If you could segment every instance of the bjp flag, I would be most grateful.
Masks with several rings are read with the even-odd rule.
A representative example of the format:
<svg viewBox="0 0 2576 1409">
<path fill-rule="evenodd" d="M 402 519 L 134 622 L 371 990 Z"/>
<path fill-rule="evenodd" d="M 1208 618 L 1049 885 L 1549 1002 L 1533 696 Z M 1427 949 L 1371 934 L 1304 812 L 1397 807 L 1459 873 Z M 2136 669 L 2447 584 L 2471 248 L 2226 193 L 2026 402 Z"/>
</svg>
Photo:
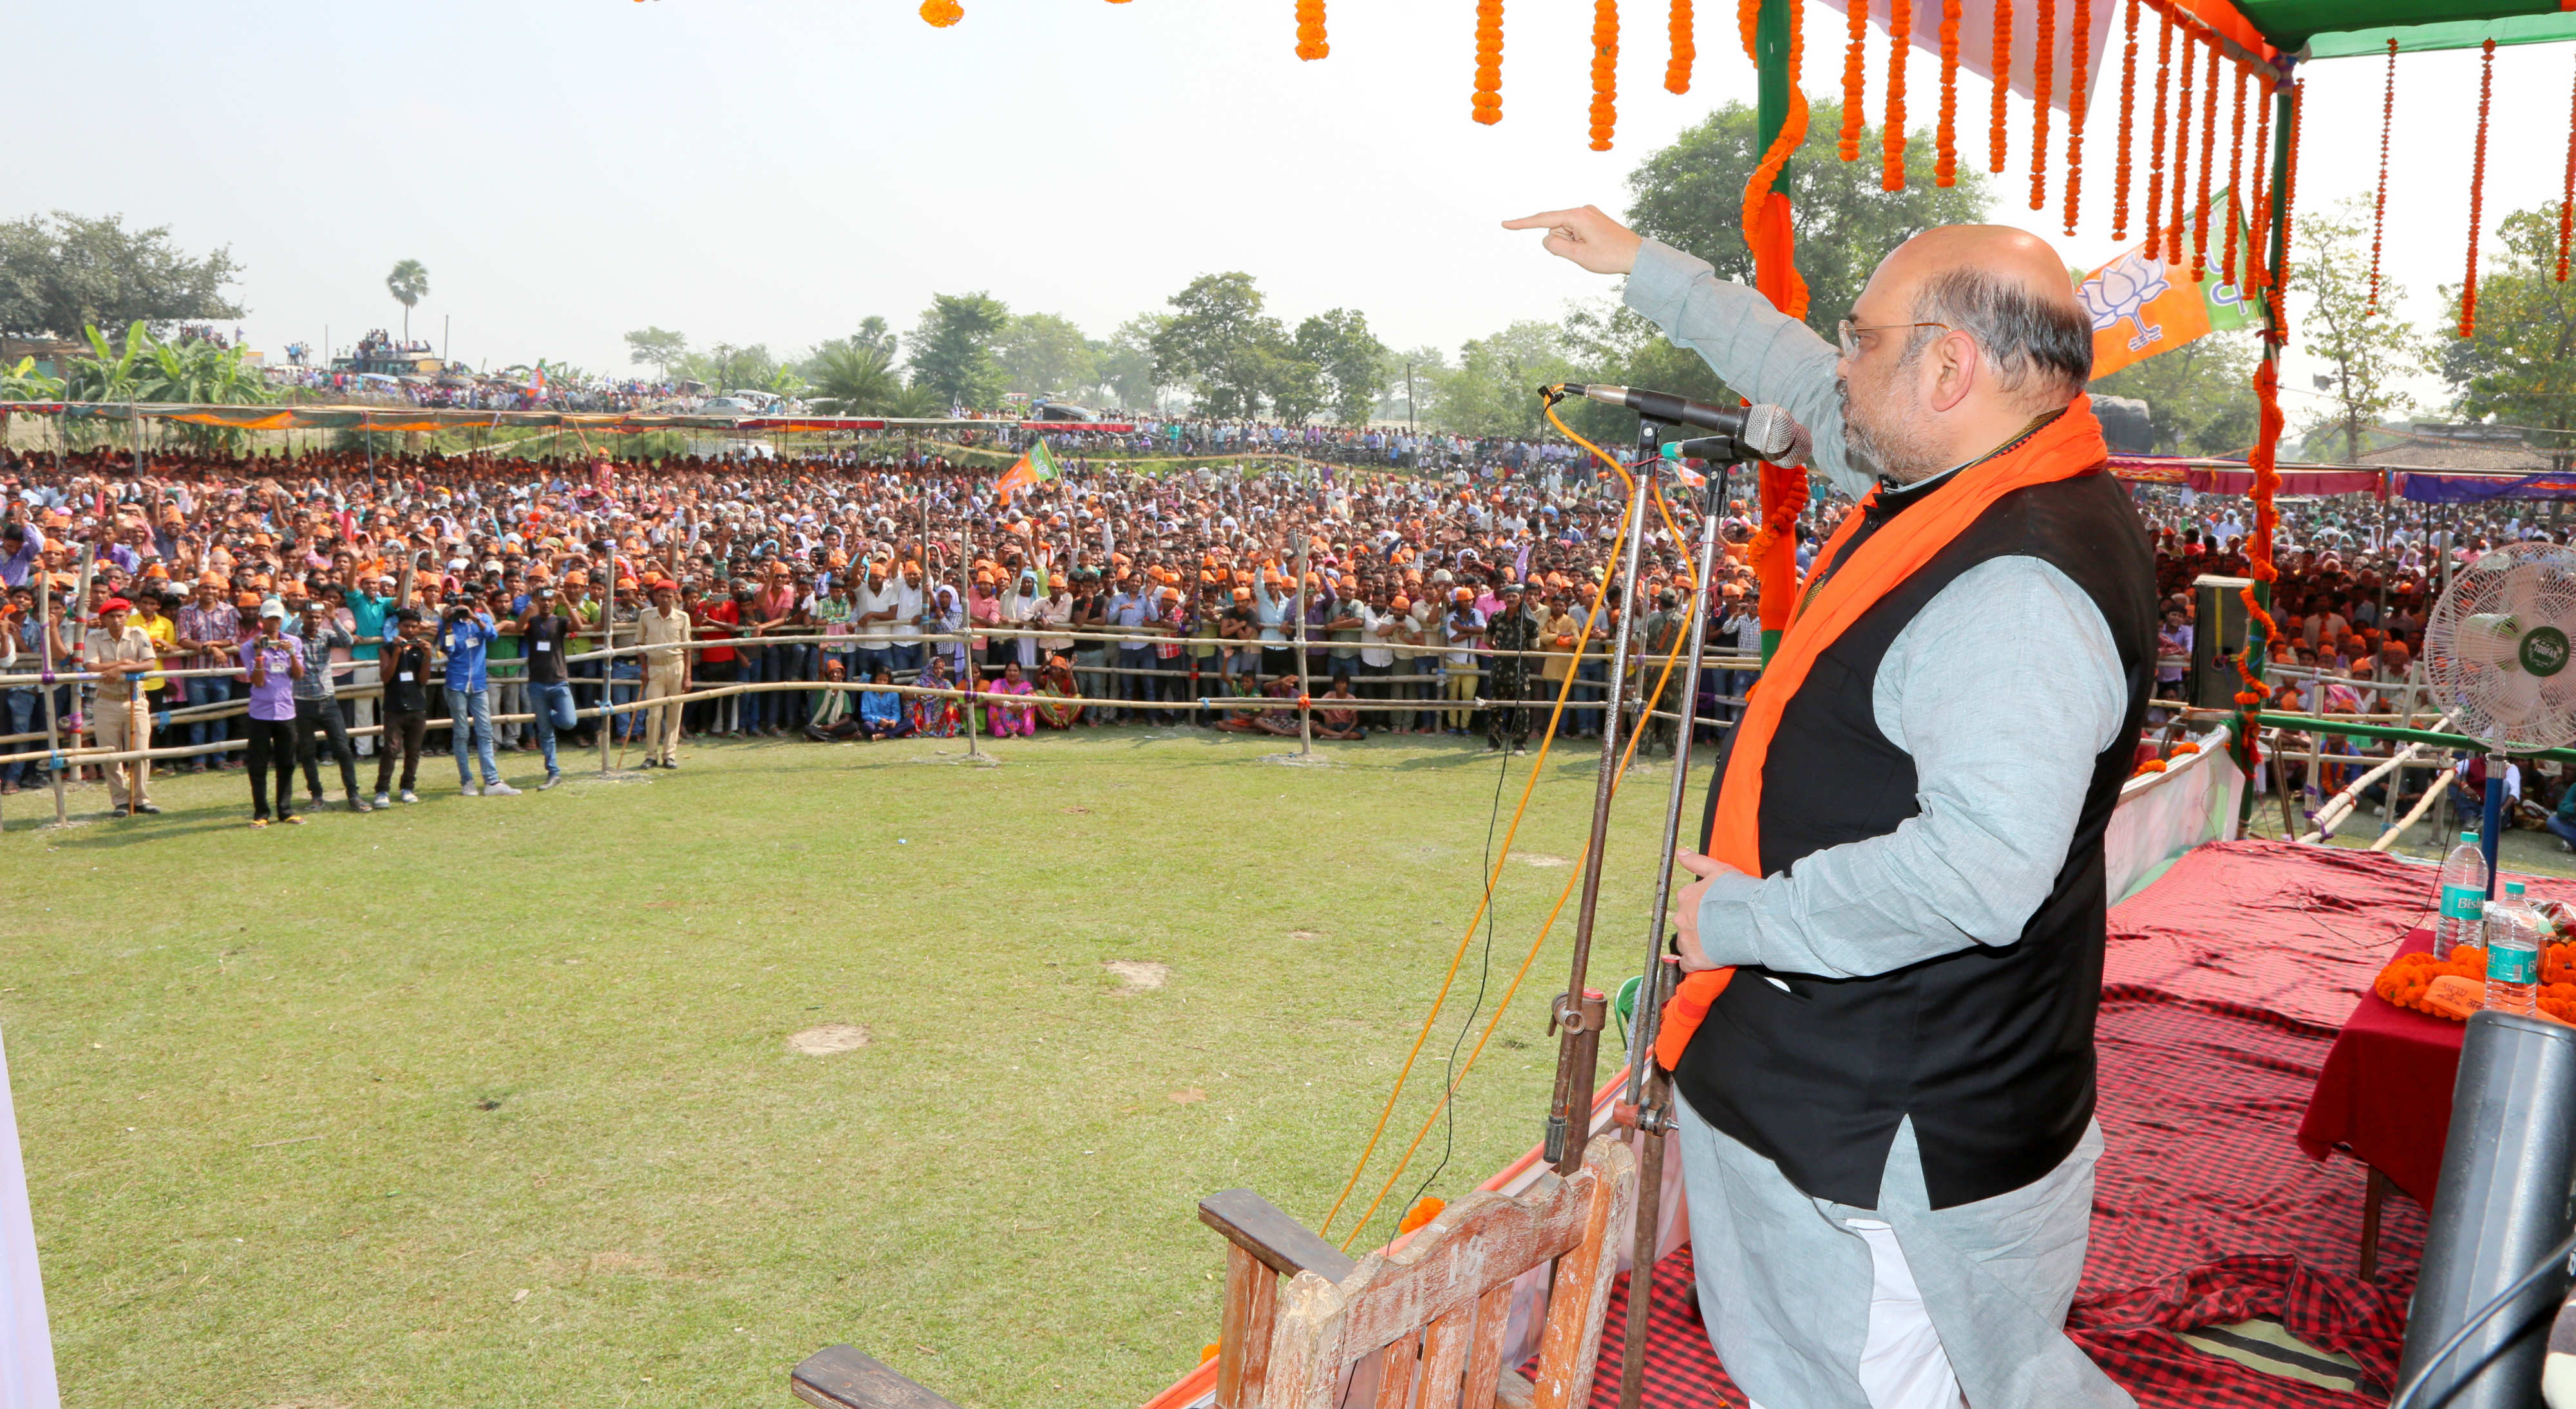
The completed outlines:
<svg viewBox="0 0 2576 1409">
<path fill-rule="evenodd" d="M 2204 259 L 2203 280 L 2196 283 L 2190 278 L 2188 257 L 2169 258 L 2181 252 L 2166 248 L 2157 259 L 2146 256 L 2143 243 L 2084 277 L 2076 289 L 2091 318 L 2094 336 L 2093 378 L 2098 379 L 2140 361 L 2181 346 L 2211 332 L 2257 326 L 2265 317 L 2260 298 L 2220 279 L 2220 251 L 2230 198 L 2224 190 L 2211 197 L 2212 239 Z M 2240 223 L 2239 265 L 2254 236 Z"/>
</svg>

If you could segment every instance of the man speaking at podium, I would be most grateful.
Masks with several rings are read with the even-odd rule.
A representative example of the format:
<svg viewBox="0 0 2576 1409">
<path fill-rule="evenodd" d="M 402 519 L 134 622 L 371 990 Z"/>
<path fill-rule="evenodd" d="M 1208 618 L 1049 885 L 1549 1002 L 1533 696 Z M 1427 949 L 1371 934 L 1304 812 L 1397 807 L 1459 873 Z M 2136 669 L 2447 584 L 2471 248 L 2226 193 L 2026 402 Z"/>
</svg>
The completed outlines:
<svg viewBox="0 0 2576 1409">
<path fill-rule="evenodd" d="M 2133 1403 L 2062 1331 L 2084 1260 L 2096 1159 L 2094 1036 L 2106 913 L 2103 839 L 2149 694 L 2155 636 L 2151 555 L 2086 399 L 2092 331 L 2049 244 L 2006 226 L 1949 226 L 1917 234 L 1881 262 L 1832 344 L 1695 259 L 1582 207 L 1508 222 L 1589 271 L 1628 276 L 1624 299 L 1748 399 L 1780 404 L 1814 432 L 1814 466 L 1863 504 L 1836 529 L 1800 587 L 1797 611 L 1730 739 L 1678 916 L 1683 970 L 1737 969 L 1695 1028 L 1678 1021 L 1676 1140 L 1684 1162 L 1702 1310 L 1720 1359 L 1757 1405 L 1787 1409 L 2084 1409 Z"/>
</svg>

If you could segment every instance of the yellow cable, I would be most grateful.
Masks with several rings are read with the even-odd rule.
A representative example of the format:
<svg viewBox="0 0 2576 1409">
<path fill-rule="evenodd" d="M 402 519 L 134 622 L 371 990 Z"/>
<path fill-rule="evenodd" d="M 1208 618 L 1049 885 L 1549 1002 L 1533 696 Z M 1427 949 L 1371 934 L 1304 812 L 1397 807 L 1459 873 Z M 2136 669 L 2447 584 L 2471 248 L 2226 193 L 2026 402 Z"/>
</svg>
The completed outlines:
<svg viewBox="0 0 2576 1409">
<path fill-rule="evenodd" d="M 1503 842 L 1475 911 L 1458 944 L 1439 989 L 1351 1175 L 1317 1231 L 1326 1234 L 1363 1175 L 1422 1050 L 1437 1021 L 1480 922 L 1486 912 L 1554 739 L 1577 673 L 1569 667 Z M 1606 604 L 1606 591 L 1597 595 L 1573 646 L 1573 658 L 1577 663 Z M 1618 470 L 1633 492 L 1643 492 L 1635 480 L 1614 460 L 1586 442 L 1580 442 Z M 1619 532 L 1612 543 L 1612 561 L 1624 546 L 1629 515 L 1622 512 Z"/>
<path fill-rule="evenodd" d="M 1444 1091 L 1383 1186 L 1344 1241 L 1345 1250 L 1355 1243 L 1361 1230 L 1399 1180 L 1438 1117 L 1474 1066 L 1515 996 L 1580 877 L 1589 848 L 1589 839 L 1578 853 L 1569 879 L 1464 1065 L 1452 1073 Z M 1643 718 L 1632 734 L 1612 780 L 1613 797 L 1632 762 L 1644 733 Z M 1686 631 L 1677 638 L 1664 658 L 1654 698 L 1660 698 L 1688 638 Z"/>
</svg>

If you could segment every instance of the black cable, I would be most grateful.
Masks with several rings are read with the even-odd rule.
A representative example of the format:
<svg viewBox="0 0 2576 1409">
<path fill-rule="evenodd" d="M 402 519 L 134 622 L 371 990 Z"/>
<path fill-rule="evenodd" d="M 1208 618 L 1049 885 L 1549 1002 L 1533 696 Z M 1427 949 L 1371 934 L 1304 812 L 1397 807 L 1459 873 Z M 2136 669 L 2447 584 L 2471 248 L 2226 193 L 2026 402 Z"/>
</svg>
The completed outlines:
<svg viewBox="0 0 2576 1409">
<path fill-rule="evenodd" d="M 1478 987 L 1471 1008 L 1462 1020 L 1448 1060 L 1443 1102 L 1444 1146 L 1440 1161 L 1398 1212 L 1399 1225 L 1404 1213 L 1416 1206 L 1447 1165 L 1454 1150 L 1455 1092 L 1460 1078 L 1457 1067 L 1458 1055 L 1486 996 L 1490 977 L 1490 962 L 1495 930 L 1493 887 L 1496 878 L 1492 855 L 1500 801 L 1508 774 L 1511 753 L 1505 749 L 1498 772 L 1483 863 L 1486 932 L 1481 949 Z"/>
<path fill-rule="evenodd" d="M 2571 1234 L 2513 1284 L 2470 1315 L 2461 1328 L 2441 1344 L 2417 1371 L 2415 1377 L 2391 1400 L 2388 1409 L 2409 1409 L 2441 1363 L 2462 1346 L 2472 1335 L 2516 1298 L 2576 1252 L 2576 1234 Z"/>
</svg>

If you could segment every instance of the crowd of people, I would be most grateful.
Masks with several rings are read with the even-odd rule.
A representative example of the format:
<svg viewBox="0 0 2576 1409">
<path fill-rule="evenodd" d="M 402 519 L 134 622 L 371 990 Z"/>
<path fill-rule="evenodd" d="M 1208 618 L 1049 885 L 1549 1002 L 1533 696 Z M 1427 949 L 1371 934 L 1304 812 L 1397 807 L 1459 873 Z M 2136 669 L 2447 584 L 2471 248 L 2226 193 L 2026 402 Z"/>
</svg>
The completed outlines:
<svg viewBox="0 0 2576 1409">
<path fill-rule="evenodd" d="M 1597 733 L 1613 632 L 1668 653 L 1686 628 L 1692 495 L 1650 521 L 1636 613 L 1601 586 L 1622 502 L 1600 478 L 1498 462 L 1433 475 L 1202 467 L 1155 477 L 1076 457 L 1059 477 L 1004 502 L 990 473 L 857 450 L 802 460 L 623 463 L 408 457 L 330 453 L 287 459 L 104 451 L 0 455 L 0 581 L 9 592 L 3 749 L 40 755 L 0 766 L 0 789 L 44 782 L 46 695 L 57 727 L 77 717 L 94 747 L 200 750 L 163 768 L 226 768 L 237 738 L 252 769 L 302 768 L 309 811 L 334 767 L 352 811 L 415 795 L 422 736 L 445 729 L 463 788 L 507 796 L 498 761 L 518 751 L 539 755 L 550 787 L 566 747 L 640 742 L 647 766 L 675 766 L 681 739 L 787 736 L 866 738 L 1156 724 L 1295 733 L 1301 692 L 1324 738 L 1384 731 L 1479 737 L 1495 748 L 1523 747 L 1569 675 L 1574 733 Z M 40 581 L 60 614 L 78 587 L 83 547 L 94 549 L 81 662 L 101 679 L 43 686 Z M 1717 649 L 1759 640 L 1751 573 L 1734 567 L 1722 587 Z M 114 807 L 150 812 L 148 767 L 116 767 L 109 778 Z M 925 693 L 966 684 L 1028 705 Z M 256 815 L 293 815 L 281 780 Z M 1710 673 L 1711 704 L 1740 688 L 1731 673 Z M 1606 598 L 1602 619 L 1578 659 L 1583 620 Z M 1727 531 L 1739 543 L 1752 528 L 1739 504 Z M 372 753 L 376 786 L 360 787 L 357 762 Z M 637 705 L 602 724 L 598 706 Z"/>
<path fill-rule="evenodd" d="M 804 459 L 611 461 L 315 454 L 0 452 L 0 571 L 9 629 L 0 635 L 0 754 L 0 791 L 45 782 L 47 694 L 58 739 L 76 719 L 96 749 L 192 749 L 162 769 L 264 769 L 272 780 L 256 816 L 291 816 L 287 769 L 302 769 L 305 811 L 322 799 L 327 765 L 352 811 L 413 799 L 427 736 L 443 732 L 464 789 L 508 796 L 502 761 L 531 754 L 552 787 L 569 748 L 641 747 L 645 767 L 678 766 L 681 741 L 790 736 L 839 740 L 1149 725 L 1297 734 L 1302 694 L 1323 738 L 1432 733 L 1523 749 L 1564 685 L 1572 735 L 1597 734 L 1614 633 L 1650 662 L 1673 651 L 1688 629 L 1697 496 L 1678 492 L 1648 520 L 1636 610 L 1626 610 L 1609 567 L 1622 504 L 1617 482 L 1534 443 L 1460 443 L 1447 469 L 1204 466 L 1149 476 L 1093 457 L 1122 434 L 1052 430 L 1065 470 L 1016 497 L 997 496 L 994 475 L 867 444 Z M 2274 661 L 2291 669 L 2277 706 L 2326 713 L 2390 712 L 2420 646 L 2441 560 L 2552 529 L 2505 506 L 2458 514 L 2403 505 L 2351 514 L 2326 503 L 2292 506 L 2280 529 Z M 2245 501 L 2136 485 L 2164 596 L 2159 693 L 2178 695 L 2195 619 L 2194 578 L 2244 573 Z M 1761 587 L 1743 557 L 1754 508 L 1739 498 L 1724 509 L 1725 563 L 1706 602 L 1708 649 L 1730 659 L 1706 673 L 1694 717 L 1721 725 L 1754 677 Z M 43 686 L 39 582 L 65 615 L 85 546 L 95 550 L 89 599 L 74 637 L 93 682 Z M 1194 425 L 1135 433 L 1180 446 L 1281 444 L 1274 427 Z M 112 807 L 150 813 L 149 764 L 107 769 Z M 1801 568 L 1844 506 L 1818 502 L 1796 525 Z M 1677 700 L 1658 698 L 1657 742 L 1669 748 Z M 924 693 L 973 685 L 985 700 Z"/>
</svg>

